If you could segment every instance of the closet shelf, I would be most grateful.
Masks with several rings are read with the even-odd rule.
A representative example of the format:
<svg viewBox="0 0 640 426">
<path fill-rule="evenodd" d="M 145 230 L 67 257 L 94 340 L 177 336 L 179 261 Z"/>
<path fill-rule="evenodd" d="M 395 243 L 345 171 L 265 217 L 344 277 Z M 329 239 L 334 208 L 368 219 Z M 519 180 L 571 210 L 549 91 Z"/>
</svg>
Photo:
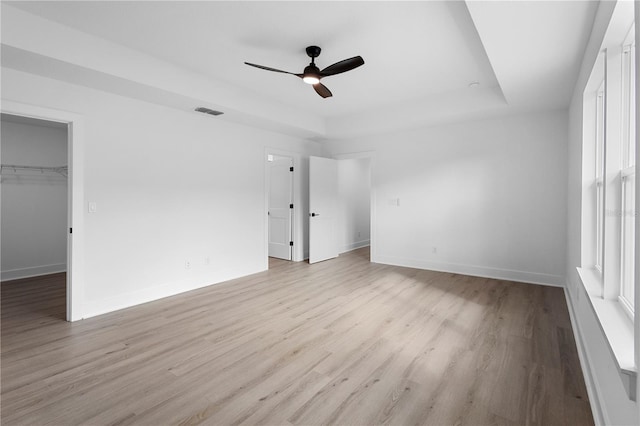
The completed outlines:
<svg viewBox="0 0 640 426">
<path fill-rule="evenodd" d="M 1 170 L 2 174 L 9 172 L 17 173 L 19 171 L 38 171 L 41 173 L 50 172 L 57 173 L 63 176 L 68 177 L 68 166 L 56 166 L 58 167 L 40 166 L 17 165 L 9 164 L 1 164 Z"/>
</svg>

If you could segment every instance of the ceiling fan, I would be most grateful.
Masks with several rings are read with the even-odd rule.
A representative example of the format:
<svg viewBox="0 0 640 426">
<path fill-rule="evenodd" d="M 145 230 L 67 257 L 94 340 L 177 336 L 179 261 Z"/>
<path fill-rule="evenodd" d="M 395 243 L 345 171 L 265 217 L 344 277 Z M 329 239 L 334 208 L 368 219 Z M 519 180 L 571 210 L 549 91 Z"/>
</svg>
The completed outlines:
<svg viewBox="0 0 640 426">
<path fill-rule="evenodd" d="M 321 70 L 315 65 L 315 58 L 319 56 L 321 52 L 321 48 L 317 46 L 310 46 L 306 48 L 307 55 L 311 58 L 311 62 L 304 70 L 302 74 L 289 72 L 247 62 L 244 64 L 258 68 L 270 71 L 294 75 L 302 79 L 305 83 L 313 85 L 314 90 L 323 98 L 332 97 L 331 91 L 319 81 L 323 78 L 352 70 L 364 64 L 362 57 L 358 56 L 340 61 L 329 66 Z"/>
</svg>

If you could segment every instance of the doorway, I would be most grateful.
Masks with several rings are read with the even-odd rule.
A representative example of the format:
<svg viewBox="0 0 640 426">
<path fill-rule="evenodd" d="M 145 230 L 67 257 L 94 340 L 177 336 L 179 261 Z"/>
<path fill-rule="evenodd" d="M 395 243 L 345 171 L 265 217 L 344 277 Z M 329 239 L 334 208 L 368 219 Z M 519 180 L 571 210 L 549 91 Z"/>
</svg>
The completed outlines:
<svg viewBox="0 0 640 426">
<path fill-rule="evenodd" d="M 6 290 L 22 296 L 12 303 L 22 303 L 26 306 L 38 307 L 37 298 L 47 294 L 48 303 L 39 309 L 46 315 L 62 319 L 67 319 L 66 304 L 67 242 L 68 198 L 68 124 L 2 113 L 0 117 L 2 140 L 0 150 L 2 154 L 1 174 L 2 188 L 1 214 L 2 258 L 0 265 L 4 296 Z"/>
<path fill-rule="evenodd" d="M 343 253 L 358 250 L 370 260 L 374 261 L 375 251 L 375 192 L 372 184 L 373 168 L 375 157 L 373 152 L 337 155 L 332 159 L 327 158 L 311 157 L 310 167 L 309 198 L 310 203 L 309 262 L 314 263 L 333 258 Z"/>
<path fill-rule="evenodd" d="M 268 257 L 291 261 L 293 257 L 293 220 L 294 216 L 293 189 L 293 175 L 294 169 L 292 157 L 283 155 L 267 154 L 268 181 Z"/>
<path fill-rule="evenodd" d="M 353 158 L 351 159 L 339 159 L 337 163 L 338 181 L 339 221 L 338 225 L 340 230 L 338 243 L 340 254 L 370 246 L 371 232 L 371 158 Z"/>
<path fill-rule="evenodd" d="M 68 322 L 83 319 L 84 284 L 82 279 L 84 271 L 84 239 L 76 237 L 84 235 L 84 158 L 83 154 L 84 140 L 84 120 L 81 115 L 60 110 L 47 108 L 13 101 L 3 100 L 1 107 L 1 113 L 26 119 L 33 119 L 56 123 L 66 128 L 67 138 L 66 172 L 67 176 L 66 219 L 65 233 L 66 237 L 66 262 L 65 287 L 66 299 L 65 304 L 65 315 Z M 4 154 L 1 162 L 7 161 Z"/>
</svg>

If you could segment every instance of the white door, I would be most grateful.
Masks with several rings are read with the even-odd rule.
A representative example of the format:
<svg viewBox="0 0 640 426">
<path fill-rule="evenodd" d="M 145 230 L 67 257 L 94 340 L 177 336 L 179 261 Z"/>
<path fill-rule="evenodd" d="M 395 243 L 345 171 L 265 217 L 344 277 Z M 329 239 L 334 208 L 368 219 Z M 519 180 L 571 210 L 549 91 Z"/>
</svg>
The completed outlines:
<svg viewBox="0 0 640 426">
<path fill-rule="evenodd" d="M 337 160 L 310 156 L 309 181 L 309 264 L 337 257 L 338 253 L 337 226 L 336 220 L 338 195 Z"/>
<path fill-rule="evenodd" d="M 287 260 L 291 260 L 292 246 L 291 248 L 292 234 L 292 207 L 293 158 L 274 155 L 269 157 L 268 168 L 269 166 L 269 199 L 268 214 L 269 242 L 268 246 L 269 256 Z"/>
</svg>

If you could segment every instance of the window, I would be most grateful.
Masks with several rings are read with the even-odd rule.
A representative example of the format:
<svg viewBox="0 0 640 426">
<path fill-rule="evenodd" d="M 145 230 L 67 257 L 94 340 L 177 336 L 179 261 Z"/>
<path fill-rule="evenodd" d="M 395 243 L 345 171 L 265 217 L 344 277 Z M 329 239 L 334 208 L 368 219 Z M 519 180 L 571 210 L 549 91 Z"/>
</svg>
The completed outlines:
<svg viewBox="0 0 640 426">
<path fill-rule="evenodd" d="M 622 231 L 621 268 L 621 278 L 620 301 L 628 314 L 633 315 L 634 309 L 634 258 L 635 254 L 634 245 L 635 223 L 635 167 L 631 167 L 623 170 L 622 183 L 623 211 Z"/>
<path fill-rule="evenodd" d="M 613 15 L 582 93 L 582 167 L 581 264 L 577 269 L 582 287 L 572 287 L 571 292 L 586 291 L 588 303 L 598 321 L 615 361 L 622 384 L 630 399 L 636 400 L 637 359 L 635 349 L 637 343 L 634 329 L 639 325 L 640 318 L 634 315 L 634 299 L 638 293 L 635 282 L 638 272 L 635 264 L 636 246 L 636 205 L 636 161 L 636 59 L 633 23 L 635 2 L 616 2 Z"/>
<path fill-rule="evenodd" d="M 634 31 L 632 27 L 626 38 L 622 51 L 622 138 L 623 152 L 621 176 L 622 221 L 621 228 L 621 278 L 619 300 L 627 313 L 633 316 L 634 308 L 635 285 L 634 279 L 635 239 L 635 114 L 635 54 Z"/>
<path fill-rule="evenodd" d="M 605 122 L 605 108 L 604 85 L 604 79 L 600 84 L 596 95 L 595 140 L 595 186 L 595 226 L 595 241 L 596 247 L 595 268 L 602 274 L 603 257 L 604 253 L 604 219 L 605 215 L 604 204 L 604 168 Z"/>
<path fill-rule="evenodd" d="M 636 153 L 635 128 L 635 34 L 632 26 L 625 39 L 603 51 L 593 70 L 584 99 L 585 128 L 584 139 L 585 158 L 586 176 L 592 192 L 588 195 L 586 205 L 593 211 L 586 217 L 590 227 L 585 239 L 591 247 L 587 266 L 593 269 L 599 281 L 601 298 L 618 301 L 625 312 L 633 318 L 634 313 L 635 275 L 635 157 Z"/>
</svg>

